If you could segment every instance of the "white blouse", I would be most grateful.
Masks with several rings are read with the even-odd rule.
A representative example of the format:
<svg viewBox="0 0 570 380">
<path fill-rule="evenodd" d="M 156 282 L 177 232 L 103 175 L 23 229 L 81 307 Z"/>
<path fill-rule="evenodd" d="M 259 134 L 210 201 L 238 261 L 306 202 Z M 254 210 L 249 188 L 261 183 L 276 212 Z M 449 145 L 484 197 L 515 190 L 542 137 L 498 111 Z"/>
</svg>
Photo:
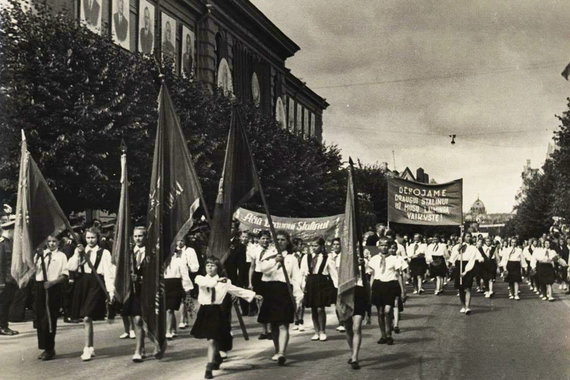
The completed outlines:
<svg viewBox="0 0 570 380">
<path fill-rule="evenodd" d="M 277 253 L 270 256 L 266 255 L 259 261 L 259 265 L 256 265 L 256 269 L 258 268 L 263 274 L 261 280 L 265 282 L 277 281 L 286 283 L 281 264 L 275 260 Z M 303 292 L 301 286 L 301 277 L 298 262 L 296 256 L 284 253 L 284 259 L 283 263 L 287 272 L 291 284 L 293 288 L 293 294 L 297 303 L 301 301 L 303 297 Z"/>
<path fill-rule="evenodd" d="M 114 286 L 116 267 L 112 264 L 110 251 L 103 249 L 101 260 L 97 269 L 97 274 L 103 275 L 106 289 L 110 295 L 114 295 Z M 73 256 L 69 260 L 67 264 L 67 269 L 70 271 L 78 271 L 80 268 L 80 264 L 83 263 L 83 273 L 90 274 L 91 270 L 90 265 L 82 261 L 83 254 L 80 254 L 78 248 L 76 248 Z M 97 255 L 97 251 L 101 248 L 97 245 L 93 247 L 86 246 L 84 251 L 85 257 L 87 257 L 93 266 L 95 266 Z"/>
<path fill-rule="evenodd" d="M 192 248 L 190 247 L 186 247 L 183 252 L 183 254 L 185 257 L 186 264 L 191 273 L 195 273 L 199 271 L 200 267 L 199 261 L 198 258 L 196 251 Z"/>
<path fill-rule="evenodd" d="M 522 267 L 526 269 L 527 265 L 525 258 L 524 260 L 523 250 L 519 247 L 507 247 L 501 250 L 501 255 L 502 259 L 501 261 L 501 265 L 506 271 L 506 266 L 509 261 L 515 261 L 520 262 Z"/>
<path fill-rule="evenodd" d="M 373 280 L 378 280 L 384 282 L 397 281 L 401 270 L 405 269 L 405 261 L 401 257 L 394 255 L 389 255 L 387 256 L 380 254 L 374 256 L 370 259 L 368 263 L 368 267 L 372 269 Z"/>
<path fill-rule="evenodd" d="M 417 257 L 422 254 L 426 254 L 427 245 L 423 243 L 412 242 L 412 243 L 408 245 L 407 250 L 407 255 L 409 259 L 411 259 Z"/>
<path fill-rule="evenodd" d="M 69 272 L 67 268 L 67 263 L 68 261 L 66 255 L 62 252 L 57 250 L 55 251 L 45 250 L 42 254 L 44 258 L 47 280 L 44 276 L 42 269 L 42 259 L 38 254 L 35 258 L 36 269 L 35 278 L 36 281 L 54 281 L 58 279 L 61 275 L 69 276 Z"/>
<path fill-rule="evenodd" d="M 234 296 L 242 298 L 249 302 L 253 300 L 255 296 L 255 292 L 232 285 L 230 280 L 228 279 L 224 282 L 219 282 L 219 275 L 211 276 L 207 275 L 205 276 L 199 275 L 194 279 L 199 288 L 198 301 L 200 305 L 211 305 L 213 304 L 218 305 L 222 303 L 227 293 L 229 293 Z M 215 292 L 211 291 L 215 288 Z M 214 299 L 212 303 L 212 295 Z"/>
<path fill-rule="evenodd" d="M 316 266 L 315 264 L 310 272 L 309 269 L 309 260 L 313 260 L 314 255 L 306 255 L 301 262 L 300 271 L 303 279 L 309 274 L 318 274 L 321 266 L 323 262 L 324 255 L 321 253 L 317 255 Z M 331 278 L 335 287 L 338 288 L 338 277 L 337 266 L 335 260 L 329 255 L 327 255 L 323 270 L 322 275 L 329 275 Z"/>
<path fill-rule="evenodd" d="M 185 291 L 187 292 L 193 289 L 193 285 L 188 273 L 188 270 L 186 264 L 186 257 L 182 255 L 178 256 L 174 253 L 169 264 L 166 268 L 164 274 L 164 278 L 167 279 L 178 278 L 182 279 L 182 285 Z"/>
</svg>

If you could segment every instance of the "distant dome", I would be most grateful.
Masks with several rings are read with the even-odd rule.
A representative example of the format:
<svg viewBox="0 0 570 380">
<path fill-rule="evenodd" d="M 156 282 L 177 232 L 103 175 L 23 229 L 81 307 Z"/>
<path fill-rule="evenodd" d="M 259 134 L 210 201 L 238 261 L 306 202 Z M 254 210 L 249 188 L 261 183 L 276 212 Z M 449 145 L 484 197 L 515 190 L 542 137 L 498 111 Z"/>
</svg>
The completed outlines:
<svg viewBox="0 0 570 380">
<path fill-rule="evenodd" d="M 486 209 L 484 204 L 478 197 L 477 199 L 473 204 L 471 207 L 470 212 L 470 213 L 475 215 L 486 214 Z"/>
</svg>

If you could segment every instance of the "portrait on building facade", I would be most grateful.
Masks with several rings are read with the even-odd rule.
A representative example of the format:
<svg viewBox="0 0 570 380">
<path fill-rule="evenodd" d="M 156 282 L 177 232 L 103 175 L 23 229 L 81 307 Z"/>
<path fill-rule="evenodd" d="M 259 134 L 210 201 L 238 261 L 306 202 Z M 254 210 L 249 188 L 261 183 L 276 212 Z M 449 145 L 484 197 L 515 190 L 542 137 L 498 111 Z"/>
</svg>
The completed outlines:
<svg viewBox="0 0 570 380">
<path fill-rule="evenodd" d="M 195 74 L 194 68 L 196 59 L 195 54 L 195 33 L 187 27 L 183 25 L 182 30 L 182 60 L 181 58 L 182 66 L 182 75 L 186 78 L 193 78 Z"/>
<path fill-rule="evenodd" d="M 176 20 L 167 14 L 163 12 L 161 15 L 161 48 L 162 56 L 163 60 L 168 59 L 172 60 L 174 67 L 176 67 Z"/>
<path fill-rule="evenodd" d="M 252 99 L 253 103 L 257 106 L 259 106 L 260 102 L 260 86 L 257 74 L 255 72 L 252 74 L 251 85 L 251 89 Z"/>
<path fill-rule="evenodd" d="M 301 104 L 297 104 L 297 108 L 296 125 L 296 131 L 299 133 L 303 133 L 303 108 Z"/>
<path fill-rule="evenodd" d="M 112 10 L 111 27 L 113 39 L 117 44 L 126 49 L 130 49 L 130 38 L 129 17 L 129 13 L 128 0 L 114 0 L 112 3 Z"/>
<path fill-rule="evenodd" d="M 285 109 L 281 97 L 277 97 L 275 111 L 275 117 L 278 124 L 280 128 L 286 128 L 287 124 L 286 123 L 286 118 Z"/>
<path fill-rule="evenodd" d="M 303 131 L 306 137 L 309 137 L 313 135 L 311 135 L 310 124 L 310 115 L 309 110 L 305 108 L 304 111 L 304 126 Z"/>
<path fill-rule="evenodd" d="M 102 11 L 101 0 L 81 0 L 80 9 L 80 17 L 81 19 L 89 29 L 95 33 L 100 33 L 101 29 L 101 19 Z"/>
<path fill-rule="evenodd" d="M 233 94 L 233 87 L 232 74 L 226 59 L 222 58 L 219 65 L 217 79 L 217 87 L 222 89 L 225 96 L 229 96 L 229 95 Z"/>
<path fill-rule="evenodd" d="M 145 0 L 140 0 L 139 7 L 139 51 L 143 53 L 148 55 L 152 54 L 154 47 L 154 42 L 155 8 L 152 4 Z"/>
</svg>

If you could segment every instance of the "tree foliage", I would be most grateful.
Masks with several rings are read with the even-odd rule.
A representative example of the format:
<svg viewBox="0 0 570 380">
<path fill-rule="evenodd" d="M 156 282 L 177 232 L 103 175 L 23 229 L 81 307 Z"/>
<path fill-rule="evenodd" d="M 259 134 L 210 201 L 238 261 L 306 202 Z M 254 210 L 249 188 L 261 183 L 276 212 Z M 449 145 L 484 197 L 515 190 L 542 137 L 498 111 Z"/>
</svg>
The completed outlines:
<svg viewBox="0 0 570 380">
<path fill-rule="evenodd" d="M 547 231 L 553 222 L 553 217 L 563 217 L 570 220 L 570 99 L 569 97 L 566 111 L 558 117 L 560 124 L 554 134 L 554 138 L 557 148 L 545 162 L 540 172 L 525 181 L 525 190 L 518 199 L 519 203 L 515 206 L 516 214 L 509 225 L 509 229 L 515 232 L 522 238 L 536 237 Z"/>
<path fill-rule="evenodd" d="M 217 92 L 211 93 L 201 85 L 175 75 L 169 62 L 160 64 L 154 58 L 127 51 L 114 44 L 110 37 L 97 35 L 80 26 L 69 12 L 56 13 L 39 4 L 34 12 L 26 11 L 14 0 L 0 14 L 0 136 L 0 202 L 15 203 L 19 158 L 20 130 L 24 130 L 28 140 L 28 147 L 65 212 L 99 209 L 114 211 L 118 205 L 120 186 L 119 146 L 122 138 L 127 142 L 130 189 L 133 213 L 138 220 L 142 219 L 146 211 L 152 156 L 157 118 L 157 97 L 160 84 L 159 73 L 163 73 L 171 94 L 210 209 L 213 205 L 221 172 L 232 105 L 232 101 Z M 311 139 L 307 140 L 282 129 L 252 105 L 243 104 L 241 108 L 256 163 L 272 214 L 288 216 L 318 216 L 343 212 L 346 176 L 341 167 L 341 157 L 337 146 L 327 146 Z M 261 208 L 258 202 L 247 206 L 256 209 Z"/>
</svg>

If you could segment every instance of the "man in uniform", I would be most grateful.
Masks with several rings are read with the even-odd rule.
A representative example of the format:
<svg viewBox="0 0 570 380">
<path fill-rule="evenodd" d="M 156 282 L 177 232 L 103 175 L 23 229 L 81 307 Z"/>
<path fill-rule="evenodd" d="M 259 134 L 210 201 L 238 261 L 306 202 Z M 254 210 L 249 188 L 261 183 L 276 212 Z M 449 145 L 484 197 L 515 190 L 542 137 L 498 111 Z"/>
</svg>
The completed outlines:
<svg viewBox="0 0 570 380">
<path fill-rule="evenodd" d="M 0 239 L 0 335 L 6 335 L 10 336 L 17 335 L 19 331 L 11 330 L 8 326 L 10 307 L 14 299 L 15 294 L 18 288 L 17 284 L 11 273 L 12 250 L 14 229 L 15 220 L 11 220 L 0 225 L 2 232 Z"/>
</svg>

